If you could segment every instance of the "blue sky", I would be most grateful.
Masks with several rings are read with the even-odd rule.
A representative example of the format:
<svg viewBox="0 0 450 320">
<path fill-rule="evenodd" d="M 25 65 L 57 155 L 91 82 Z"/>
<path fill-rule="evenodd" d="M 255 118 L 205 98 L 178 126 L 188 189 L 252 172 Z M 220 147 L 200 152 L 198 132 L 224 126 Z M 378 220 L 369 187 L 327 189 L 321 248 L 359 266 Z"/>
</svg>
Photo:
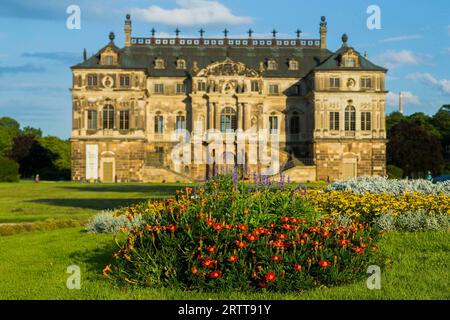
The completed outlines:
<svg viewBox="0 0 450 320">
<path fill-rule="evenodd" d="M 422 112 L 433 114 L 443 103 L 450 103 L 450 0 L 418 1 L 396 0 L 353 0 L 339 1 L 317 0 L 281 0 L 275 1 L 239 0 L 158 0 L 154 1 L 132 0 L 111 0 L 107 1 L 71 0 L 46 1 L 40 0 L 3 0 L 0 9 L 0 116 L 11 116 L 22 124 L 42 128 L 44 133 L 66 138 L 70 137 L 71 119 L 71 73 L 69 67 L 81 61 L 83 47 L 92 55 L 108 42 L 108 33 L 113 30 L 116 35 L 116 45 L 123 46 L 123 21 L 126 13 L 132 12 L 133 36 L 148 36 L 153 26 L 161 36 L 173 36 L 176 26 L 180 28 L 184 36 L 198 35 L 197 31 L 202 27 L 207 31 L 206 36 L 218 36 L 225 27 L 230 31 L 230 37 L 243 35 L 251 27 L 259 37 L 269 37 L 273 28 L 279 31 L 279 37 L 294 37 L 294 31 L 300 28 L 305 38 L 318 38 L 320 16 L 326 16 L 328 23 L 328 48 L 335 51 L 341 46 L 341 36 L 345 31 L 349 36 L 349 44 L 362 53 L 367 52 L 372 61 L 389 68 L 387 86 L 389 90 L 387 112 L 397 109 L 398 91 L 405 92 L 405 113 Z M 81 10 L 81 30 L 69 30 L 66 26 L 67 15 L 66 10 L 70 4 L 77 4 Z M 381 10 L 381 30 L 368 30 L 366 22 L 369 16 L 366 9 L 371 5 L 378 5 Z"/>
</svg>

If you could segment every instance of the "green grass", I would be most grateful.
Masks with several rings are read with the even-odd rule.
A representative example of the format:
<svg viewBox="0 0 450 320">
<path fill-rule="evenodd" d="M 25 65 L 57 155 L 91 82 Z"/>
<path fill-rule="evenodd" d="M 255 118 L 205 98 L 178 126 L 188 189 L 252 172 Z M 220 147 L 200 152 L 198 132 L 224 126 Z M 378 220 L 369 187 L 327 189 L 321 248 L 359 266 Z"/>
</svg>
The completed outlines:
<svg viewBox="0 0 450 320">
<path fill-rule="evenodd" d="M 86 220 L 101 209 L 111 209 L 132 204 L 152 198 L 160 198 L 174 195 L 176 190 L 182 187 L 178 184 L 141 184 L 137 183 L 121 184 L 84 184 L 72 182 L 42 182 L 37 184 L 30 181 L 22 181 L 18 183 L 0 183 L 0 223 L 13 223 L 32 222 L 48 220 Z"/>
<path fill-rule="evenodd" d="M 42 232 L 26 233 L 0 238 L 0 299 L 387 299 L 450 299 L 450 244 L 448 240 L 448 233 L 433 232 L 419 233 L 390 233 L 380 243 L 381 251 L 386 254 L 392 262 L 382 270 L 382 290 L 368 290 L 364 280 L 348 285 L 324 289 L 317 289 L 301 293 L 283 294 L 258 293 L 252 294 L 233 292 L 214 293 L 186 292 L 173 290 L 134 288 L 117 288 L 101 276 L 101 270 L 111 259 L 113 248 L 112 235 L 97 235 L 87 234 L 79 228 L 71 228 Z M 68 290 L 65 285 L 67 277 L 66 268 L 73 264 L 78 265 L 81 269 L 81 290 Z"/>
</svg>

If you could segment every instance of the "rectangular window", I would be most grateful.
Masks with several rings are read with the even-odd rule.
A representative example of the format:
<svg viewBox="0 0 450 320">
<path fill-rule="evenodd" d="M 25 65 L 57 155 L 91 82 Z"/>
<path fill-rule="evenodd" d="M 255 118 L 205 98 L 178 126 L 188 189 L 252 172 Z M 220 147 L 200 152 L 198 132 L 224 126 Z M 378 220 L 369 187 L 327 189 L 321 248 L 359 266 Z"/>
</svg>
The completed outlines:
<svg viewBox="0 0 450 320">
<path fill-rule="evenodd" d="M 362 112 L 361 115 L 361 130 L 366 131 L 372 130 L 371 129 L 371 112 Z"/>
<path fill-rule="evenodd" d="M 254 92 L 258 92 L 260 91 L 259 86 L 259 81 L 251 81 L 251 91 Z"/>
<path fill-rule="evenodd" d="M 93 87 L 98 85 L 98 80 L 97 75 L 88 75 L 87 79 L 88 85 L 88 86 Z"/>
<path fill-rule="evenodd" d="M 164 92 L 164 84 L 155 84 L 154 86 L 154 90 L 155 94 L 163 94 Z"/>
<path fill-rule="evenodd" d="M 336 131 L 339 130 L 339 112 L 330 112 L 330 130 Z"/>
<path fill-rule="evenodd" d="M 183 83 L 180 84 L 180 83 L 176 85 L 176 93 L 178 94 L 182 94 L 186 93 L 186 85 Z"/>
<path fill-rule="evenodd" d="M 368 77 L 364 77 L 362 78 L 361 79 L 361 89 L 371 89 L 372 87 L 372 79 Z"/>
<path fill-rule="evenodd" d="M 120 130 L 128 130 L 129 128 L 129 111 L 127 110 L 125 111 L 120 111 L 119 116 L 119 126 Z"/>
<path fill-rule="evenodd" d="M 104 58 L 104 64 L 107 65 L 113 65 L 113 57 L 111 56 L 107 56 L 105 57 Z"/>
<path fill-rule="evenodd" d="M 198 91 L 202 92 L 206 92 L 206 82 L 200 81 L 198 83 Z"/>
<path fill-rule="evenodd" d="M 276 85 L 270 85 L 269 88 L 269 94 L 272 95 L 278 95 L 279 93 L 279 86 L 275 84 Z"/>
<path fill-rule="evenodd" d="M 269 117 L 269 121 L 270 133 L 273 134 L 277 134 L 278 132 L 278 117 L 276 116 L 271 116 Z"/>
<path fill-rule="evenodd" d="M 120 87 L 125 88 L 131 87 L 130 86 L 130 77 L 128 76 L 120 76 Z"/>
<path fill-rule="evenodd" d="M 340 78 L 335 77 L 331 77 L 333 78 L 330 78 L 330 88 L 333 89 L 339 89 L 340 87 Z"/>
<path fill-rule="evenodd" d="M 97 128 L 97 111 L 95 110 L 89 110 L 87 111 L 88 123 L 88 129 L 92 130 L 96 130 Z"/>
</svg>

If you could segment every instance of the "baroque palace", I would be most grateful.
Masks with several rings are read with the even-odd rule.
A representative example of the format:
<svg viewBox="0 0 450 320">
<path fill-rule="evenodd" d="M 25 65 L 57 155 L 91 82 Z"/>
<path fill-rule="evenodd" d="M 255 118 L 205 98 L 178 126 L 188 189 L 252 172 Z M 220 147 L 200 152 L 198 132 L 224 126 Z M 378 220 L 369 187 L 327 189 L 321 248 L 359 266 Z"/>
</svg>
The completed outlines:
<svg viewBox="0 0 450 320">
<path fill-rule="evenodd" d="M 245 38 L 230 38 L 226 29 L 222 38 L 205 38 L 203 28 L 198 38 L 182 38 L 178 29 L 174 38 L 157 38 L 153 29 L 150 37 L 132 37 L 132 22 L 128 14 L 125 21 L 125 43 L 122 49 L 114 44 L 114 33 L 109 34 L 110 42 L 96 54 L 88 58 L 85 50 L 83 62 L 72 67 L 73 79 L 72 178 L 76 180 L 92 180 L 104 182 L 151 181 L 187 181 L 208 179 L 219 170 L 215 162 L 185 161 L 180 165 L 179 161 L 173 161 L 173 149 L 181 142 L 172 135 L 179 130 L 205 132 L 213 129 L 225 135 L 235 131 L 259 131 L 264 130 L 279 141 L 278 162 L 272 175 L 281 172 L 295 181 L 334 180 L 364 175 L 385 175 L 386 165 L 385 90 L 385 75 L 387 70 L 374 64 L 348 45 L 348 35 L 342 35 L 342 46 L 334 53 L 327 48 L 327 22 L 323 16 L 320 23 L 320 39 L 303 39 L 299 30 L 296 38 L 279 39 L 274 29 L 272 39 L 254 39 L 252 29 Z M 251 141 L 247 141 L 241 150 L 233 140 L 231 149 L 227 146 L 225 158 L 235 162 L 239 153 L 242 160 L 239 164 L 245 176 L 263 170 L 267 164 L 262 162 L 261 146 L 255 154 L 249 151 Z M 195 143 L 213 158 L 218 156 L 215 148 L 209 148 L 208 138 Z M 267 153 L 273 153 L 274 149 L 269 147 Z"/>
</svg>

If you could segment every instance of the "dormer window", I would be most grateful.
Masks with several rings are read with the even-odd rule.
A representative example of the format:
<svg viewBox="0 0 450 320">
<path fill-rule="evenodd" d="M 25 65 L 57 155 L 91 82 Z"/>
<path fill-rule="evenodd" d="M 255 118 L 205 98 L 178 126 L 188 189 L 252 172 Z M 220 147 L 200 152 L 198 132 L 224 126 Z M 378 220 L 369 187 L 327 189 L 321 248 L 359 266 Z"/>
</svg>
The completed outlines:
<svg viewBox="0 0 450 320">
<path fill-rule="evenodd" d="M 289 70 L 298 70 L 299 68 L 299 62 L 297 60 L 291 59 L 289 61 Z"/>
<path fill-rule="evenodd" d="M 116 65 L 118 62 L 118 57 L 117 52 L 115 52 L 113 48 L 109 47 L 108 47 L 101 53 L 100 64 L 105 65 Z"/>
<path fill-rule="evenodd" d="M 104 61 L 104 65 L 113 65 L 113 57 L 111 56 L 105 56 Z"/>
<path fill-rule="evenodd" d="M 178 59 L 176 63 L 176 68 L 181 70 L 185 70 L 186 68 L 186 61 L 183 59 Z"/>
<path fill-rule="evenodd" d="M 159 58 L 155 60 L 155 69 L 165 69 L 165 63 L 164 59 Z"/>
<path fill-rule="evenodd" d="M 354 50 L 350 48 L 346 52 L 342 54 L 341 59 L 341 66 L 343 67 L 352 68 L 359 67 L 359 60 L 358 55 Z"/>
<path fill-rule="evenodd" d="M 267 61 L 267 69 L 272 71 L 277 70 L 277 62 L 273 59 L 271 59 Z"/>
</svg>

